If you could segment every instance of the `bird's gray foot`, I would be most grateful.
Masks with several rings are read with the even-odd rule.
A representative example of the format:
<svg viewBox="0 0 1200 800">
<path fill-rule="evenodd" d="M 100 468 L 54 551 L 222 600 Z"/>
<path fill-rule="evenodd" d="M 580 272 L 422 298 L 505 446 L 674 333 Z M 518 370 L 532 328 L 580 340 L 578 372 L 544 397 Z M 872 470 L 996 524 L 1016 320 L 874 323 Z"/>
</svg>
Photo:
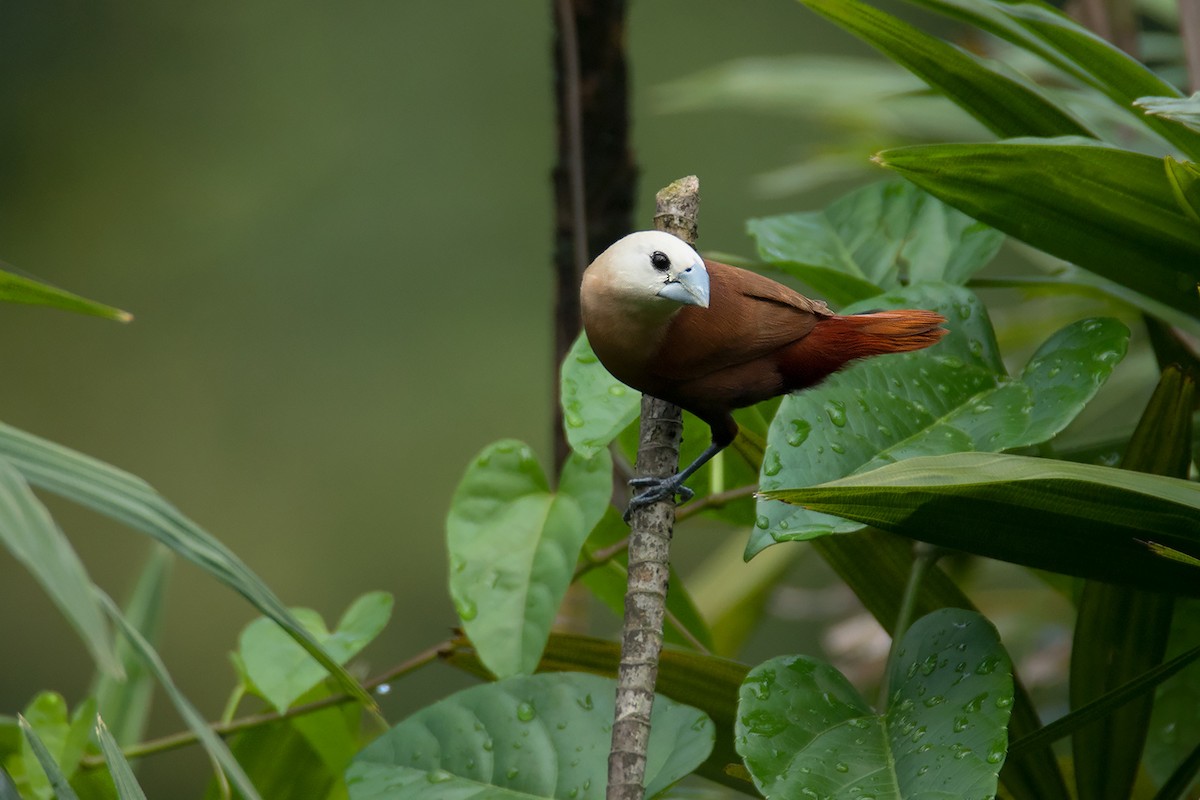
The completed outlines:
<svg viewBox="0 0 1200 800">
<path fill-rule="evenodd" d="M 666 478 L 644 477 L 631 479 L 629 483 L 632 487 L 645 489 L 632 498 L 623 516 L 627 524 L 633 512 L 641 508 L 660 501 L 669 499 L 673 500 L 677 494 L 680 498 L 679 502 L 685 502 L 694 496 L 694 491 L 682 484 L 688 476 L 681 474 L 677 474 Z"/>
</svg>

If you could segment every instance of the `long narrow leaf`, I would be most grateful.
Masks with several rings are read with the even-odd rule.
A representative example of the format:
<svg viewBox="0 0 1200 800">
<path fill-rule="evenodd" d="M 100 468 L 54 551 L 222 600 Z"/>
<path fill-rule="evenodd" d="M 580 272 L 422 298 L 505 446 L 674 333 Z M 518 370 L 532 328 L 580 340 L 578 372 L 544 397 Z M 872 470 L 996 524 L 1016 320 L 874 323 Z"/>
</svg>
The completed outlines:
<svg viewBox="0 0 1200 800">
<path fill-rule="evenodd" d="M 18 790 L 11 777 L 4 768 L 0 765 L 0 800 L 22 800 Z"/>
<path fill-rule="evenodd" d="M 95 591 L 105 609 L 152 672 L 181 716 L 219 769 L 223 770 L 246 800 L 263 800 L 222 739 L 215 734 L 205 719 L 177 687 L 158 654 L 138 631 L 124 617 L 116 603 L 97 587 Z"/>
<path fill-rule="evenodd" d="M 1133 105 L 1134 101 L 1145 96 L 1179 97 L 1179 91 L 1128 54 L 1087 30 L 1045 3 L 1033 2 L 1014 3 L 997 0 L 910 0 L 913 4 L 971 24 L 1027 51 L 1105 95 L 1120 109 L 1127 112 L 1193 158 L 1200 156 L 1200 138 L 1189 136 L 1186 129 L 1170 121 L 1143 117 Z"/>
<path fill-rule="evenodd" d="M 1026 753 L 1032 748 L 1043 747 L 1069 735 L 1084 725 L 1102 718 L 1131 700 L 1150 692 L 1183 669 L 1200 659 L 1200 647 L 1195 647 L 1114 689 L 1052 722 L 1031 735 L 1020 738 L 1013 742 L 1010 748 L 1010 757 Z"/>
<path fill-rule="evenodd" d="M 91 582 L 82 562 L 45 507 L 33 493 L 19 471 L 0 456 L 0 541 L 42 586 L 79 634 L 102 672 L 115 677 L 123 675 L 120 662 L 110 642 L 110 633 L 102 612 L 90 591 Z"/>
<path fill-rule="evenodd" d="M 239 593 L 260 611 L 282 627 L 322 664 L 344 689 L 369 708 L 375 708 L 375 701 L 347 671 L 333 659 L 298 622 L 265 583 L 228 548 L 175 508 L 144 481 L 126 472 L 72 450 L 0 423 L 0 456 L 15 466 L 30 483 L 88 507 L 149 535 Z"/>
<path fill-rule="evenodd" d="M 118 634 L 114 646 L 125 675 L 122 681 L 103 675 L 96 676 L 91 694 L 96 697 L 100 713 L 110 721 L 106 726 L 119 744 L 128 746 L 142 739 L 150 709 L 154 685 L 154 679 L 125 637 Z M 165 591 L 174 556 L 165 546 L 155 544 L 124 610 L 125 617 L 152 645 L 157 642 L 165 614 Z"/>
<path fill-rule="evenodd" d="M 927 34 L 895 17 L 856 0 L 801 0 L 805 5 L 854 33 L 915 74 L 1001 137 L 1028 136 L 1050 137 L 1068 135 L 1092 136 L 1091 132 L 1034 89 L 990 68 L 972 55 L 942 40 Z"/>
<path fill-rule="evenodd" d="M 1070 701 L 1072 708 L 1079 707 L 1117 686 L 1161 664 L 1167 647 L 1175 601 L 1173 596 L 1090 580 L 1085 584 L 1079 600 L 1070 668 Z M 1102 721 L 1079 729 L 1072 738 L 1076 781 L 1080 797 L 1122 800 L 1131 795 L 1138 772 L 1155 698 L 1146 696 L 1126 704 Z M 1194 383 L 1176 367 L 1165 369 L 1131 439 L 1121 463 L 1121 468 L 1186 479 L 1189 466 Z"/>
<path fill-rule="evenodd" d="M 139 785 L 128 762 L 125 758 L 119 745 L 104 723 L 102 717 L 97 717 L 95 730 L 106 763 L 112 776 L 119 800 L 146 800 L 146 796 Z"/>
<path fill-rule="evenodd" d="M 78 797 L 71 787 L 66 776 L 54 758 L 33 727 L 23 716 L 19 715 L 20 726 L 38 762 L 44 771 L 57 800 L 78 800 Z"/>
<path fill-rule="evenodd" d="M 1161 159 L 1115 149 L 1072 144 L 1003 142 L 986 144 L 929 145 L 888 150 L 877 155 L 875 160 L 968 214 L 1045 251 L 1086 268 L 1194 317 L 1200 316 L 1196 285 L 1200 278 L 1200 227 L 1178 207 Z"/>
<path fill-rule="evenodd" d="M 957 453 L 949 455 L 918 457 L 814 487 L 770 492 L 768 497 L 870 524 L 916 539 L 1052 571 L 1188 595 L 1200 594 L 1200 574 L 1188 565 L 1155 556 L 1143 543 L 1152 540 L 1194 556 L 1200 554 L 1200 487 L 1188 481 L 1104 467 L 1017 456 L 980 453 Z"/>
<path fill-rule="evenodd" d="M 0 269 L 0 300 L 15 303 L 47 306 L 82 314 L 101 317 L 121 322 L 128 322 L 133 319 L 132 315 L 119 309 L 89 300 L 80 296 L 34 279 Z"/>
</svg>

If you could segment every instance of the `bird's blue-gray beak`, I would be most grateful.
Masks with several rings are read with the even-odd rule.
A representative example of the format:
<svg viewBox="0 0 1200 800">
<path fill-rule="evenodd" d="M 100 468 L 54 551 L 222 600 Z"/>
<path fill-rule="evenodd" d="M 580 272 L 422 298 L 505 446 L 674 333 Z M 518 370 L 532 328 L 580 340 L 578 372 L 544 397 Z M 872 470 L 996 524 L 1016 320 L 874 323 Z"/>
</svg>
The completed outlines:
<svg viewBox="0 0 1200 800">
<path fill-rule="evenodd" d="M 679 273 L 677 277 L 669 281 L 657 294 L 661 297 L 672 300 L 681 304 L 698 306 L 702 308 L 708 308 L 710 296 L 709 276 L 703 262 L 698 261 L 691 266 Z"/>
</svg>

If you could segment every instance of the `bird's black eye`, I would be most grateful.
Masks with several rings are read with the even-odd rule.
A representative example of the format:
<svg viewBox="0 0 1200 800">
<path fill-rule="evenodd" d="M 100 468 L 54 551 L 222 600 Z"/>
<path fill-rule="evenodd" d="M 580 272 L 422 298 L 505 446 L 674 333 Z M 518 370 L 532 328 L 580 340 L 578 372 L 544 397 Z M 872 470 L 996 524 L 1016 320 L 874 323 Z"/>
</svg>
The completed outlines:
<svg viewBox="0 0 1200 800">
<path fill-rule="evenodd" d="M 650 261 L 654 268 L 660 271 L 665 271 L 669 268 L 671 263 L 669 257 L 660 251 L 656 251 L 650 255 Z"/>
</svg>

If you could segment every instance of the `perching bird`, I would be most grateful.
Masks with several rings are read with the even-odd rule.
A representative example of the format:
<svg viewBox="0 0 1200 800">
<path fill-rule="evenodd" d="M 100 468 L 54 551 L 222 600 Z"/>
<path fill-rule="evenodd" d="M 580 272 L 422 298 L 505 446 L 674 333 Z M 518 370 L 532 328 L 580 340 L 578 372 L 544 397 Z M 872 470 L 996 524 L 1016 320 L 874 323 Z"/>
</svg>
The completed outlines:
<svg viewBox="0 0 1200 800">
<path fill-rule="evenodd" d="M 845 316 L 834 314 L 828 306 L 758 274 L 702 258 L 685 241 L 664 232 L 643 231 L 622 238 L 597 257 L 584 272 L 581 289 L 582 318 L 588 339 L 600 362 L 623 384 L 686 409 L 711 426 L 711 445 L 692 463 L 669 478 L 637 478 L 630 484 L 645 489 L 631 500 L 626 516 L 635 509 L 679 494 L 685 502 L 693 493 L 683 482 L 735 438 L 739 429 L 730 412 L 782 394 L 810 387 L 857 358 L 928 348 L 945 334 L 942 315 L 924 310 L 893 310 Z"/>
</svg>

